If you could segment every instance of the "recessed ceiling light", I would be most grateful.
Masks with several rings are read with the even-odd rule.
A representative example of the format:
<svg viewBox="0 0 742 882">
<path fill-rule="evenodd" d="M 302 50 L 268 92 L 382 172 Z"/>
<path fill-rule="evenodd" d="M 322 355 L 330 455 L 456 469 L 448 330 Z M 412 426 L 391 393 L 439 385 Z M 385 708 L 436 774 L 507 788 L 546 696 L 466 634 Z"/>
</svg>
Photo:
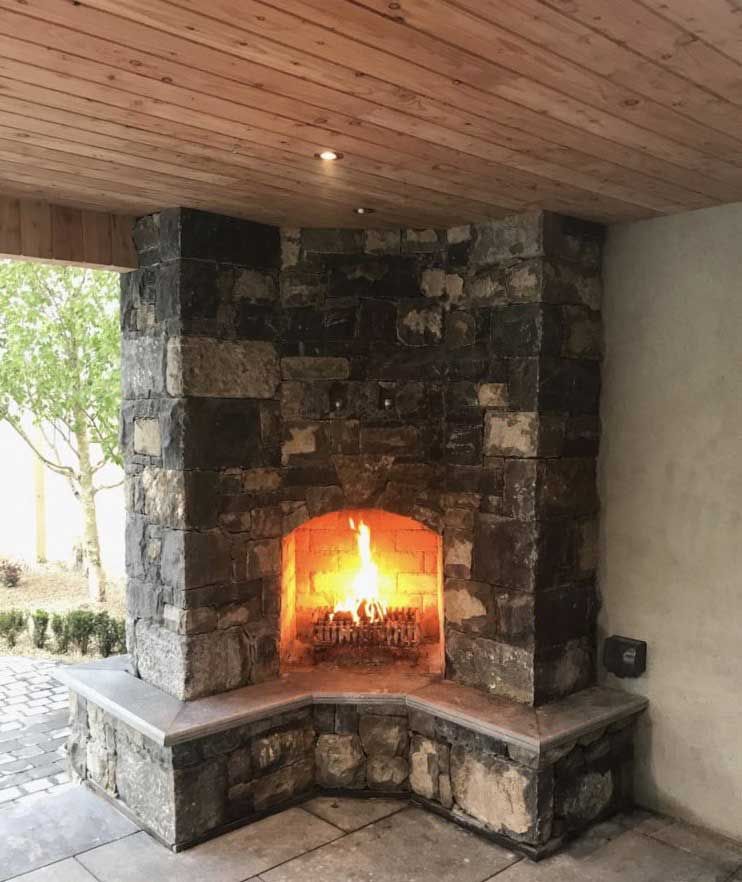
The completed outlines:
<svg viewBox="0 0 742 882">
<path fill-rule="evenodd" d="M 314 154 L 315 158 L 319 159 L 323 161 L 335 161 L 343 158 L 343 154 L 330 149 L 326 149 Z"/>
<path fill-rule="evenodd" d="M 366 215 L 374 213 L 375 209 L 368 207 L 359 206 L 353 209 L 354 213 L 361 215 Z"/>
</svg>

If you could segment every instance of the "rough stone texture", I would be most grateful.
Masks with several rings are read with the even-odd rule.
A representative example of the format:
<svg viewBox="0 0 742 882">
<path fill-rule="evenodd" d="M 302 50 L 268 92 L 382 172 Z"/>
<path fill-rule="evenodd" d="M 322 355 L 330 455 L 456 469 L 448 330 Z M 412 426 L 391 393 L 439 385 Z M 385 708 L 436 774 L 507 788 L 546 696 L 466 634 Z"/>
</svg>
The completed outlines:
<svg viewBox="0 0 742 882">
<path fill-rule="evenodd" d="M 389 756 L 401 755 L 406 752 L 408 740 L 407 731 L 407 719 L 400 717 L 373 715 L 367 715 L 360 717 L 359 726 L 359 732 L 364 751 L 369 755 L 378 754 Z"/>
<path fill-rule="evenodd" d="M 429 713 L 413 710 L 401 714 L 399 704 L 338 704 L 282 713 L 168 747 L 159 746 L 93 704 L 78 697 L 72 701 L 68 754 L 75 773 L 123 802 L 144 825 L 172 845 L 187 845 L 232 824 L 250 820 L 324 788 L 334 791 L 405 792 L 466 825 L 505 836 L 513 843 L 539 848 L 549 840 L 580 829 L 630 805 L 634 717 L 548 751 L 508 744 Z"/>
<path fill-rule="evenodd" d="M 477 754 L 465 746 L 456 744 L 451 751 L 451 787 L 454 800 L 464 812 L 479 821 L 487 828 L 513 838 L 531 842 L 549 838 L 550 829 L 539 835 L 538 827 L 544 820 L 539 814 L 537 774 L 530 770 L 518 767 L 500 758 Z"/>
<path fill-rule="evenodd" d="M 134 452 L 145 456 L 158 457 L 161 455 L 161 436 L 159 422 L 157 419 L 138 419 L 134 421 Z"/>
<path fill-rule="evenodd" d="M 368 785 L 371 789 L 385 790 L 393 790 L 402 788 L 407 779 L 409 771 L 408 761 L 403 757 L 395 756 L 388 756 L 379 754 L 368 757 L 366 777 Z"/>
<path fill-rule="evenodd" d="M 175 398 L 187 395 L 199 397 L 230 398 L 273 398 L 280 380 L 278 362 L 274 346 L 270 343 L 261 341 L 224 341 L 201 337 L 173 337 L 168 341 L 166 386 L 169 394 Z"/>
<path fill-rule="evenodd" d="M 126 466 L 129 647 L 141 676 L 177 696 L 195 697 L 276 676 L 279 659 L 281 539 L 309 517 L 345 508 L 368 507 L 410 516 L 443 535 L 447 609 L 446 652 L 448 677 L 525 702 L 545 702 L 592 682 L 595 617 L 595 459 L 599 435 L 600 345 L 600 228 L 576 220 L 539 212 L 442 231 L 283 230 L 192 210 L 172 209 L 138 223 L 142 267 L 122 278 L 123 446 Z"/>
<path fill-rule="evenodd" d="M 438 748 L 435 742 L 427 738 L 415 735 L 411 740 L 410 755 L 410 785 L 413 792 L 430 800 L 435 800 L 439 794 L 439 779 Z"/>
<path fill-rule="evenodd" d="M 364 786 L 366 774 L 366 760 L 359 737 L 355 735 L 334 735 L 326 734 L 318 736 L 315 754 L 317 780 L 320 786 L 331 788 L 349 788 L 356 789 Z"/>
</svg>

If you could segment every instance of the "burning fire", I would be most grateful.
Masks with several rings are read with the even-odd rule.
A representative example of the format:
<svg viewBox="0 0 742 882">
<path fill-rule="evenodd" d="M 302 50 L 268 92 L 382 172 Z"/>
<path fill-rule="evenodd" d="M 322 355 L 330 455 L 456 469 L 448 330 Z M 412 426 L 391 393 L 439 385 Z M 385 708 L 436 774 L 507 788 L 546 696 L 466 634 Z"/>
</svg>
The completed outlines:
<svg viewBox="0 0 742 882">
<path fill-rule="evenodd" d="M 361 519 L 357 527 L 353 518 L 349 518 L 349 526 L 356 536 L 359 559 L 359 566 L 351 581 L 348 593 L 343 600 L 335 604 L 333 616 L 338 613 L 348 613 L 352 616 L 354 624 L 358 624 L 362 621 L 372 623 L 383 621 L 387 613 L 387 606 L 381 599 L 379 591 L 379 570 L 373 559 L 371 548 L 371 530 Z"/>
</svg>

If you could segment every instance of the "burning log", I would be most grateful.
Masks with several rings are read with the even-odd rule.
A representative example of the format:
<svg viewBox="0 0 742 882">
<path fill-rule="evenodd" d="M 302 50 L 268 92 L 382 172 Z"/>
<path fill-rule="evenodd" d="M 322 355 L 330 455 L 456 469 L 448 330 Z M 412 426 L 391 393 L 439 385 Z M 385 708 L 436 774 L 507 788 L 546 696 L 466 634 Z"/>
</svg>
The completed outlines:
<svg viewBox="0 0 742 882">
<path fill-rule="evenodd" d="M 388 609 L 382 619 L 373 621 L 360 616 L 356 622 L 352 613 L 344 612 L 335 612 L 331 606 L 316 609 L 313 615 L 313 643 L 318 646 L 356 645 L 361 646 L 394 646 L 407 647 L 417 645 L 420 641 L 420 628 L 418 610 L 412 607 L 397 607 Z"/>
</svg>

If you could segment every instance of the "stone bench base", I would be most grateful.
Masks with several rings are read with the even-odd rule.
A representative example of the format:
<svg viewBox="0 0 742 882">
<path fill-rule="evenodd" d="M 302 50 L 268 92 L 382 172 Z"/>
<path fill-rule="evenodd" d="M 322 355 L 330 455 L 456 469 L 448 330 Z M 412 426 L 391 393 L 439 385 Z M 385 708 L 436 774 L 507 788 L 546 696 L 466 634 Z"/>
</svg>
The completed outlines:
<svg viewBox="0 0 742 882">
<path fill-rule="evenodd" d="M 524 707 L 447 681 L 413 675 L 328 673 L 290 674 L 277 681 L 187 703 L 177 701 L 128 674 L 124 659 L 60 669 L 58 677 L 71 688 L 72 728 L 69 744 L 70 763 L 76 775 L 120 802 L 145 827 L 172 848 L 181 849 L 322 792 L 409 796 L 452 820 L 485 833 L 536 858 L 553 851 L 566 836 L 630 804 L 634 722 L 647 703 L 641 697 L 595 687 L 541 708 Z"/>
</svg>

